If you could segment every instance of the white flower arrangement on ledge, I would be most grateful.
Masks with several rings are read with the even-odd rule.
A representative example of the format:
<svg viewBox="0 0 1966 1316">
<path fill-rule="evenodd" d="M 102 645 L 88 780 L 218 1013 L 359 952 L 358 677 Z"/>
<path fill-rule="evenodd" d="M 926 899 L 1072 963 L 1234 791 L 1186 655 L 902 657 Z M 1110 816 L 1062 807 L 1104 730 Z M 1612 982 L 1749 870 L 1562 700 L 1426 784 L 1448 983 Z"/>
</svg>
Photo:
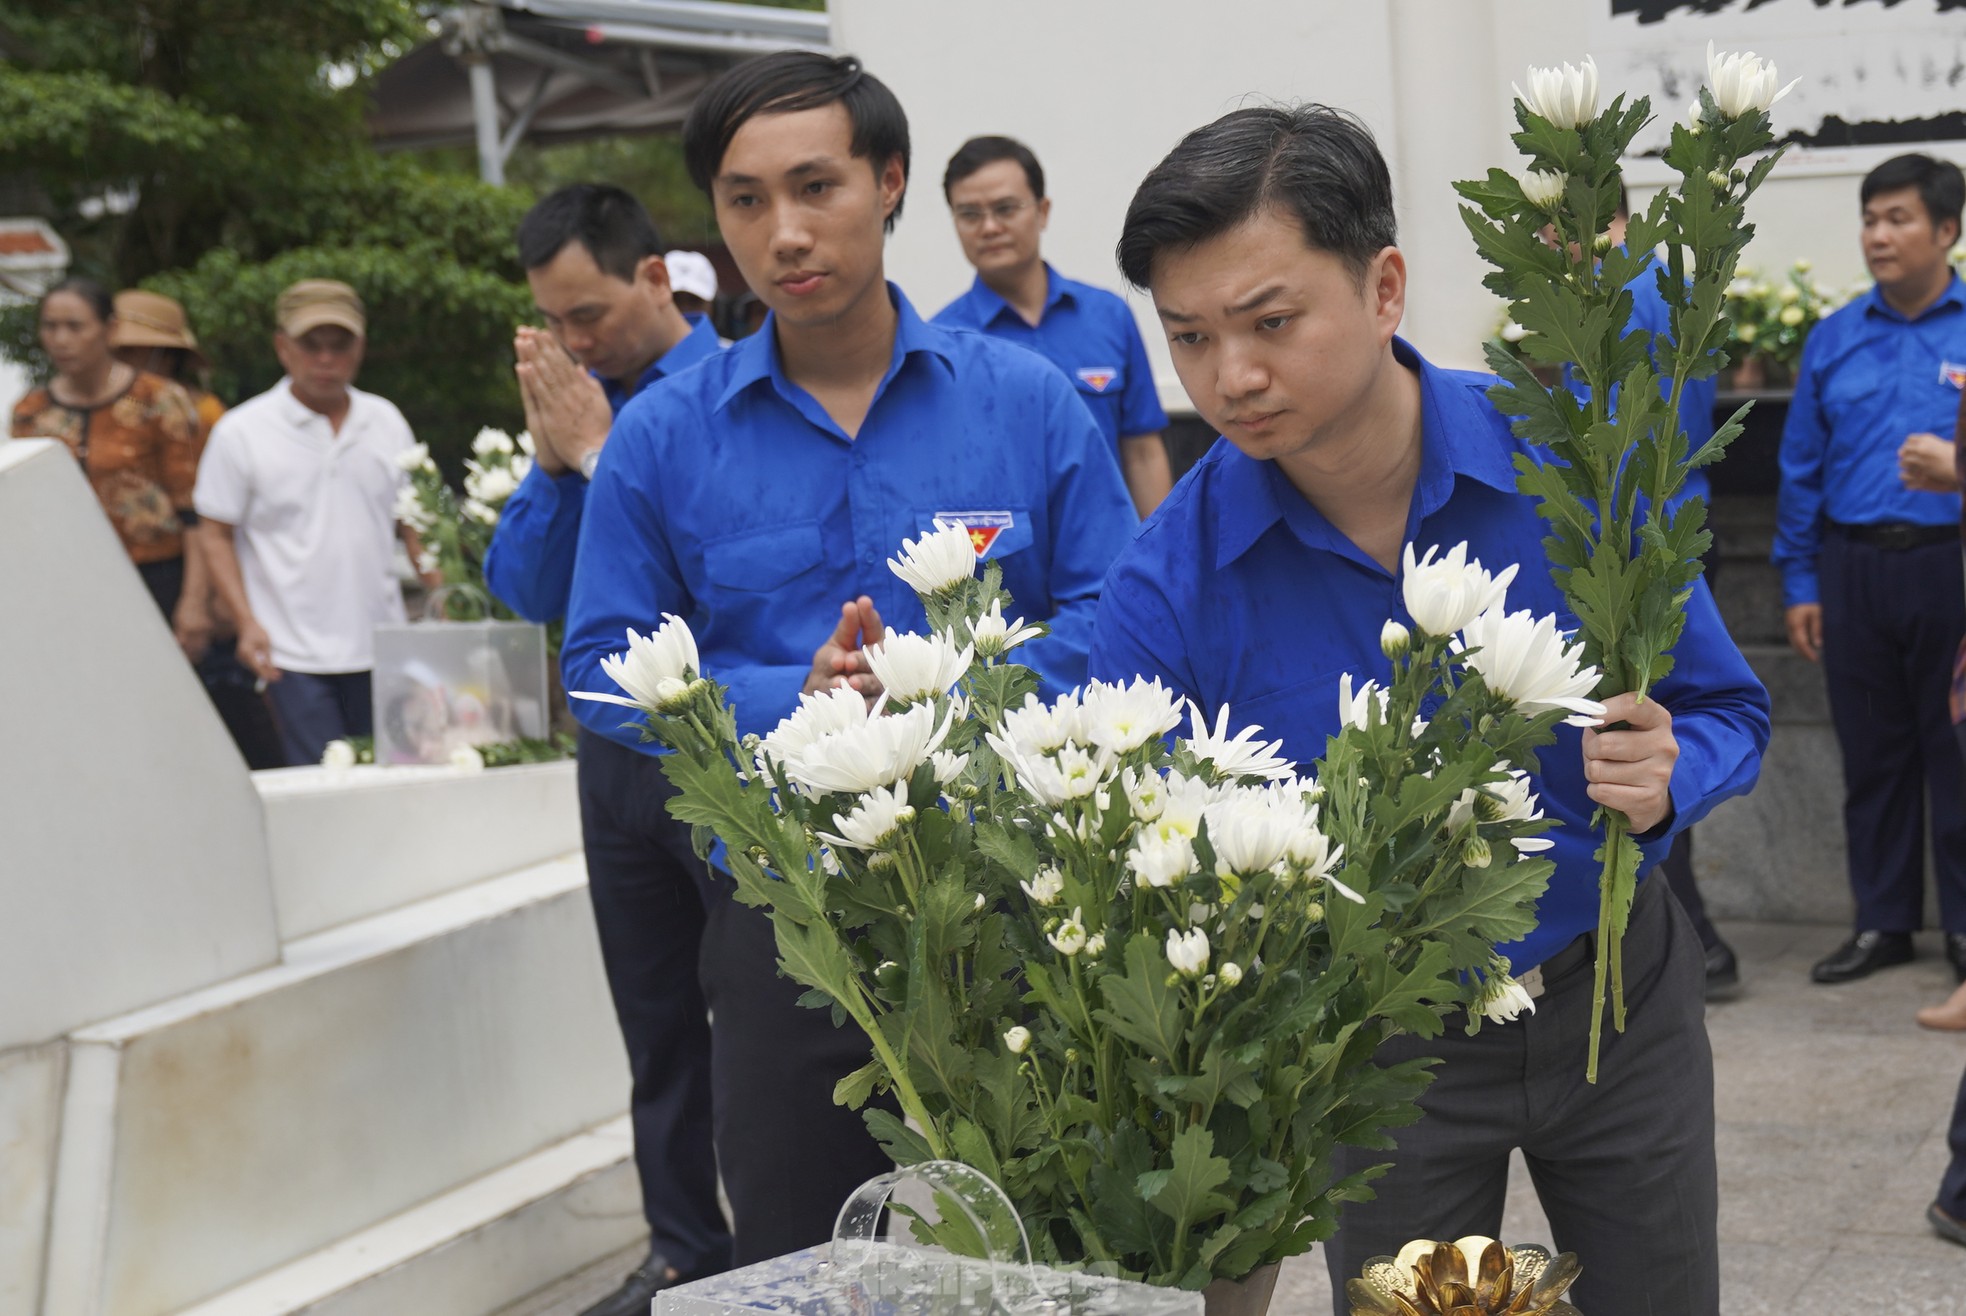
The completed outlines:
<svg viewBox="0 0 1966 1316">
<path fill-rule="evenodd" d="M 1381 1069 L 1372 1060 L 1386 1035 L 1512 1019 L 1531 1004 L 1493 948 L 1527 933 L 1549 874 L 1543 818 L 1523 772 L 1561 717 L 1589 716 L 1595 675 L 1543 620 L 1502 611 L 1514 567 L 1492 575 L 1460 548 L 1408 571 L 1406 601 L 1420 628 L 1387 627 L 1391 683 L 1346 693 L 1354 719 L 1303 776 L 1250 726 L 1230 736 L 1228 709 L 1209 717 L 1155 682 L 1097 683 L 1043 702 L 1035 674 L 1005 656 L 1042 629 L 1011 619 L 994 563 L 979 580 L 964 530 L 948 526 L 907 544 L 890 566 L 921 594 L 932 631 L 889 635 L 874 661 L 889 689 L 873 706 L 851 688 L 806 695 L 769 735 L 743 737 L 684 620 L 671 616 L 606 666 L 623 691 L 577 695 L 636 707 L 678 793 L 671 811 L 695 827 L 700 851 L 721 839 L 742 900 L 770 911 L 784 970 L 867 1036 L 873 1056 L 836 1088 L 901 1163 L 959 1158 L 999 1181 L 1029 1227 L 1035 1259 L 1194 1288 L 1300 1253 L 1332 1232 L 1339 1202 L 1365 1194 L 1368 1175 L 1333 1178 L 1334 1145 L 1388 1146 L 1385 1129 L 1415 1118 L 1428 1060 Z"/>
</svg>

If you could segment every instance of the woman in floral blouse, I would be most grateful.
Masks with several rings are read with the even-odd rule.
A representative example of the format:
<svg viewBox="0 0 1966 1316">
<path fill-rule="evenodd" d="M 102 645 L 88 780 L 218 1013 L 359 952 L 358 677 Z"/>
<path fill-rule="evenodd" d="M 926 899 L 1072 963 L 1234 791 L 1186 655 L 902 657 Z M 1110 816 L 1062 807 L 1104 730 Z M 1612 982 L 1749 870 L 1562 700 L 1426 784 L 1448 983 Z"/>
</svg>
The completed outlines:
<svg viewBox="0 0 1966 1316">
<path fill-rule="evenodd" d="M 40 307 L 40 341 L 55 369 L 48 384 L 29 393 L 14 409 L 11 432 L 17 437 L 50 437 L 68 444 L 152 595 L 188 653 L 204 648 L 209 627 L 187 611 L 180 626 L 179 601 L 204 598 L 202 562 L 187 531 L 197 520 L 191 505 L 201 428 L 191 397 L 178 385 L 115 360 L 111 350 L 113 303 L 107 292 L 91 280 L 66 279 L 44 295 Z"/>
</svg>

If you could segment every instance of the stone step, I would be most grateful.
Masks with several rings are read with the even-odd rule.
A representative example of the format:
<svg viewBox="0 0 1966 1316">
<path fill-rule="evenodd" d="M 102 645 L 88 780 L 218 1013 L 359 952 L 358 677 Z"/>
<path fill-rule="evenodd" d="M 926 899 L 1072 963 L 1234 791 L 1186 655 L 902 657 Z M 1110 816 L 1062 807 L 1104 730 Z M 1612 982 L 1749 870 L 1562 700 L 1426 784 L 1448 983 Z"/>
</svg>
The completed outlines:
<svg viewBox="0 0 1966 1316">
<path fill-rule="evenodd" d="M 598 954 L 582 862 L 569 856 L 292 942 L 279 965 L 71 1034 L 41 1316 L 167 1316 L 297 1260 L 621 1114 L 629 1083 Z"/>
<path fill-rule="evenodd" d="M 274 902 L 282 941 L 291 941 L 576 850 L 581 846 L 574 762 L 562 761 L 469 772 L 446 766 L 363 766 L 340 770 L 309 766 L 252 773 L 264 812 Z"/>
<path fill-rule="evenodd" d="M 646 1239 L 628 1120 L 625 1116 L 583 1132 L 210 1299 L 179 1311 L 179 1316 L 484 1316 L 506 1309 L 590 1264 Z M 640 1260 L 635 1256 L 620 1267 L 623 1274 Z"/>
</svg>

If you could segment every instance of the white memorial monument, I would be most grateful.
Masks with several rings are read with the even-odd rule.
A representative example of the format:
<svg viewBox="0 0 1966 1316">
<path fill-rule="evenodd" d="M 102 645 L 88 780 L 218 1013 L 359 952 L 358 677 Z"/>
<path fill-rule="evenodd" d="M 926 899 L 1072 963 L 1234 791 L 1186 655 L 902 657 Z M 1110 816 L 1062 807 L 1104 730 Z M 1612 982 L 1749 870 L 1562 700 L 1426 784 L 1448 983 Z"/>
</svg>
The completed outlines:
<svg viewBox="0 0 1966 1316">
<path fill-rule="evenodd" d="M 0 442 L 0 1310 L 0 1316 L 245 1316 L 495 1312 L 643 1233 L 625 1115 L 627 1080 L 584 888 L 571 762 L 467 773 L 452 768 L 247 771 L 67 451 L 55 442 Z"/>
</svg>

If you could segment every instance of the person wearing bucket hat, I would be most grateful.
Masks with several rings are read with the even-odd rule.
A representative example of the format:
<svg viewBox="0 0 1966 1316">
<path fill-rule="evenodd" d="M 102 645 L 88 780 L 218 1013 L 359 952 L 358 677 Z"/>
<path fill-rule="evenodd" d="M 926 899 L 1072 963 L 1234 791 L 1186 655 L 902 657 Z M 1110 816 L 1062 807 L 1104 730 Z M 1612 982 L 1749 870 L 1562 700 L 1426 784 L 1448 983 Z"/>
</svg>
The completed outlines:
<svg viewBox="0 0 1966 1316">
<path fill-rule="evenodd" d="M 236 659 L 237 624 L 218 592 L 205 563 L 201 536 L 191 535 L 186 542 L 184 587 L 176 613 L 179 633 L 207 691 L 249 767 L 256 769 L 284 766 L 285 760 L 263 695 L 255 690 L 255 677 Z M 116 293 L 109 339 L 114 358 L 137 370 L 173 381 L 190 396 L 198 422 L 195 449 L 201 454 L 211 430 L 227 408 L 205 385 L 211 363 L 197 341 L 183 306 L 168 296 L 139 288 Z"/>
<path fill-rule="evenodd" d="M 409 426 L 393 403 L 352 386 L 364 356 L 367 310 L 352 287 L 337 281 L 311 278 L 288 287 L 276 300 L 274 346 L 286 374 L 274 387 L 231 410 L 215 426 L 200 464 L 195 496 L 214 580 L 238 623 L 237 657 L 268 687 L 289 765 L 313 764 L 329 741 L 373 733 L 370 687 L 373 627 L 406 619 L 391 541 L 399 535 L 417 562 L 421 541 L 395 517 L 396 498 L 407 477 L 401 459 L 416 443 Z"/>
</svg>

